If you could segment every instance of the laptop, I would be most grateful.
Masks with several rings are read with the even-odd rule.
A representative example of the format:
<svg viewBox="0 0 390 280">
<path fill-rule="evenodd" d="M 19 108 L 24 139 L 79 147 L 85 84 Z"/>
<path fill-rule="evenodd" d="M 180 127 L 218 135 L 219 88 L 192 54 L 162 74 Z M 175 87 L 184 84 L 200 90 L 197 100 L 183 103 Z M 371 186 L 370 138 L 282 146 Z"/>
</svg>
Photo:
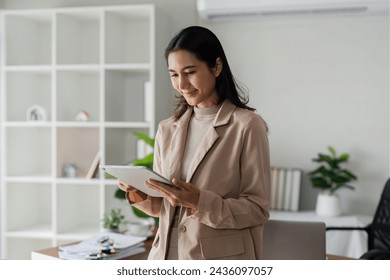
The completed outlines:
<svg viewBox="0 0 390 280">
<path fill-rule="evenodd" d="M 273 220 L 272 219 L 264 224 L 263 241 L 263 259 L 270 260 L 326 260 L 326 225 L 322 222 L 317 222 Z"/>
</svg>

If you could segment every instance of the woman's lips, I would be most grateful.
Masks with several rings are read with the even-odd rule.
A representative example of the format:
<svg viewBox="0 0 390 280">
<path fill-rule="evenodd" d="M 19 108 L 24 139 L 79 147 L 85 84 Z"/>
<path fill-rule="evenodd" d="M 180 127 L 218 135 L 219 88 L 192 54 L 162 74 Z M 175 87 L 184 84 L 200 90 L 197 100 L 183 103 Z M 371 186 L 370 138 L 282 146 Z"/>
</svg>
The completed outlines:
<svg viewBox="0 0 390 280">
<path fill-rule="evenodd" d="M 190 96 L 196 93 L 196 90 L 192 90 L 194 91 L 186 92 L 182 92 L 182 95 Z"/>
</svg>

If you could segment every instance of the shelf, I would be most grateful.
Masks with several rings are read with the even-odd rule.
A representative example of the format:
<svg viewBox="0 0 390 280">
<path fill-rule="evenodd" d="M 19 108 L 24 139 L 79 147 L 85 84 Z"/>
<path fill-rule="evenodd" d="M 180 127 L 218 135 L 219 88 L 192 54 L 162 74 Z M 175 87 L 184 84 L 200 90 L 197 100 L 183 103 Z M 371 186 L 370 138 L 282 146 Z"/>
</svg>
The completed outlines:
<svg viewBox="0 0 390 280">
<path fill-rule="evenodd" d="M 40 13 L 32 12 L 30 13 L 5 15 L 5 53 L 5 65 L 47 65 L 51 64 L 51 56 L 52 50 L 51 46 L 52 34 L 52 13 Z M 19 32 L 14 32 L 16 30 Z"/>
<path fill-rule="evenodd" d="M 133 9 L 107 10 L 105 14 L 105 63 L 119 63 L 150 63 L 150 53 L 152 44 L 150 35 L 151 31 L 151 17 L 149 7 L 142 7 Z M 112 42 L 117 42 L 114 44 L 110 43 Z"/>
<path fill-rule="evenodd" d="M 126 216 L 131 213 L 129 205 L 115 198 L 114 194 L 117 188 L 117 181 L 102 178 L 102 172 L 89 176 L 98 164 L 126 164 L 140 156 L 139 140 L 134 136 L 134 132 L 142 132 L 152 136 L 155 132 L 155 125 L 158 121 L 155 103 L 159 100 L 158 113 L 169 110 L 169 95 L 171 88 L 162 51 L 167 38 L 170 34 L 163 24 L 157 24 L 157 11 L 152 4 L 119 6 L 59 8 L 40 10 L 10 10 L 1 12 L 1 66 L 1 108 L 0 195 L 1 199 L 0 258 L 13 259 L 30 259 L 30 252 L 66 242 L 83 239 L 103 231 L 102 220 L 104 212 L 114 208 L 121 208 Z M 156 97 L 155 88 L 168 95 Z M 159 22 L 164 17 L 158 15 Z"/>
<path fill-rule="evenodd" d="M 56 125 L 59 128 L 98 128 L 100 127 L 100 123 L 95 121 L 59 121 L 61 122 L 57 122 Z"/>
<path fill-rule="evenodd" d="M 36 238 L 14 238 L 8 237 L 10 238 L 5 238 L 7 245 L 6 253 L 7 259 L 12 260 L 27 260 L 31 259 L 31 252 L 46 248 L 52 247 L 53 245 L 52 239 L 48 239 L 44 238 L 40 239 Z"/>
<path fill-rule="evenodd" d="M 86 185 L 95 186 L 99 184 L 100 182 L 99 178 L 92 179 L 82 178 L 57 178 L 56 181 L 57 184 L 78 185 Z"/>
<path fill-rule="evenodd" d="M 49 174 L 45 176 L 16 176 L 4 177 L 4 181 L 7 182 L 12 183 L 50 183 L 52 182 L 52 178 Z"/>
<path fill-rule="evenodd" d="M 101 69 L 101 65 L 97 64 L 86 64 L 82 65 L 74 64 L 70 64 L 68 65 L 57 65 L 56 68 L 57 70 L 62 71 L 83 71 L 88 72 L 88 71 L 92 72 L 96 72 L 100 70 Z"/>
<path fill-rule="evenodd" d="M 57 64 L 86 64 L 99 63 L 100 39 L 99 31 L 100 25 L 100 12 L 96 10 L 97 11 L 85 11 L 63 12 L 59 12 L 57 15 L 57 40 L 56 44 L 57 48 Z"/>
<path fill-rule="evenodd" d="M 95 122 L 99 120 L 99 108 L 100 104 L 99 95 L 99 71 L 59 71 L 57 74 L 57 121 L 74 121 L 78 113 L 82 111 L 87 113 L 89 121 Z"/>
<path fill-rule="evenodd" d="M 142 128 L 147 129 L 150 127 L 150 123 L 146 122 L 106 122 L 105 125 L 106 128 Z"/>
<path fill-rule="evenodd" d="M 64 169 L 66 165 L 72 164 L 76 166 L 76 177 L 81 178 L 85 178 L 88 171 L 99 149 L 99 130 L 96 128 L 88 128 L 81 127 L 77 128 L 57 128 L 57 177 L 64 177 Z"/>
<path fill-rule="evenodd" d="M 36 122 L 30 121 L 31 122 L 23 121 L 11 121 L 7 122 L 4 122 L 4 127 L 9 128 L 49 128 L 53 125 L 52 124 L 51 122 L 43 121 L 34 121 Z"/>
<path fill-rule="evenodd" d="M 52 69 L 52 65 L 50 64 L 48 65 L 20 65 L 4 66 L 4 71 L 7 72 L 26 72 L 45 73 L 50 72 Z"/>
<path fill-rule="evenodd" d="M 9 94 L 6 100 L 6 121 L 25 121 L 29 119 L 28 111 L 33 106 L 40 106 L 44 111 L 46 121 L 51 119 L 50 113 L 51 105 L 51 72 L 47 71 L 40 71 L 36 72 L 30 71 L 24 71 L 22 72 L 10 72 L 6 73 L 5 78 L 6 90 Z"/>
<path fill-rule="evenodd" d="M 106 155 L 105 162 L 106 164 L 110 164 L 117 165 L 127 164 L 132 161 L 136 158 L 137 143 L 137 139 L 134 135 L 134 132 L 142 132 L 146 133 L 148 131 L 144 129 L 128 128 L 105 128 L 105 150 L 111 151 Z"/>
<path fill-rule="evenodd" d="M 126 71 L 117 71 L 107 70 L 105 74 L 105 106 L 106 120 L 109 122 L 125 121 L 126 122 L 141 122 L 145 121 L 145 116 L 146 112 L 144 106 L 140 106 L 140 104 L 145 104 L 145 100 L 147 100 L 148 89 L 146 84 L 150 79 L 149 74 L 141 73 L 130 73 Z"/>
<path fill-rule="evenodd" d="M 24 182 L 20 183 L 6 183 L 6 201 L 13 202 L 15 203 L 7 203 L 6 208 L 6 219 L 7 223 L 6 226 L 7 232 L 14 232 L 14 237 L 18 231 L 20 236 L 24 231 L 26 235 L 36 235 L 35 233 L 39 233 L 46 232 L 45 237 L 50 230 L 48 229 L 52 223 L 51 211 L 52 207 L 51 192 L 51 185 L 46 183 L 27 183 Z"/>
<path fill-rule="evenodd" d="M 97 186 L 80 184 L 80 185 L 62 184 L 58 186 L 57 193 L 57 214 L 58 223 L 57 230 L 58 234 L 81 232 L 80 229 L 89 228 L 88 232 L 98 232 L 101 218 L 99 208 L 99 187 Z"/>
<path fill-rule="evenodd" d="M 51 224 L 45 224 L 41 223 L 43 224 L 34 224 L 34 226 L 23 228 L 23 230 L 19 230 L 9 231 L 6 233 L 6 237 L 19 238 L 31 238 L 40 239 L 45 238 L 50 239 L 48 238 L 53 238 L 53 229 Z"/>
<path fill-rule="evenodd" d="M 50 153 L 51 153 L 51 128 L 34 127 L 22 128 L 16 127 L 18 128 L 7 128 L 5 133 L 6 140 L 5 144 L 6 150 L 3 155 L 5 158 L 5 164 L 7 168 L 5 176 L 46 176 L 52 172 L 51 165 L 52 162 Z"/>
<path fill-rule="evenodd" d="M 151 69 L 151 65 L 148 63 L 134 63 L 132 64 L 106 64 L 104 68 L 106 70 L 118 71 L 132 72 L 149 73 L 147 72 Z"/>
</svg>

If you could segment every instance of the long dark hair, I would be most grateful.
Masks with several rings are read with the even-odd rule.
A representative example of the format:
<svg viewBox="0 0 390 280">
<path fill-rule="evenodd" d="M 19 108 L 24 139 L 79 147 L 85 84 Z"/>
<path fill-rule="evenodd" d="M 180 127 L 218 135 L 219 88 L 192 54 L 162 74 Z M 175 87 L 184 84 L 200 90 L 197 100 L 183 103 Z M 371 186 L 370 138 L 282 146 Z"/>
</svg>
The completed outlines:
<svg viewBox="0 0 390 280">
<path fill-rule="evenodd" d="M 219 98 L 218 102 L 221 103 L 227 99 L 237 106 L 243 108 L 253 111 L 256 110 L 246 105 L 249 101 L 246 90 L 236 82 L 232 74 L 225 54 L 222 46 L 216 35 L 208 29 L 200 26 L 191 26 L 181 30 L 178 34 L 173 37 L 165 50 L 165 57 L 167 61 L 170 53 L 177 50 L 185 50 L 194 54 L 200 60 L 206 63 L 210 69 L 214 68 L 218 57 L 222 62 L 222 70 L 220 74 L 216 79 L 216 90 Z M 189 106 L 183 96 L 178 96 L 174 117 L 176 120 L 180 118 L 188 108 Z"/>
</svg>

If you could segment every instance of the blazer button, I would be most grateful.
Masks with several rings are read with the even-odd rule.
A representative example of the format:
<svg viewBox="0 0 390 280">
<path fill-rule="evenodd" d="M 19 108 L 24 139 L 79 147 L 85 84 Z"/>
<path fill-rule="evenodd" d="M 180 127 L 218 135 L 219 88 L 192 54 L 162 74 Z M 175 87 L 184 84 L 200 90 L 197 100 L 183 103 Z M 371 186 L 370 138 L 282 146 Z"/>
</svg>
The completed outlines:
<svg viewBox="0 0 390 280">
<path fill-rule="evenodd" d="M 183 225 L 181 225 L 179 229 L 182 233 L 186 232 L 186 227 Z"/>
</svg>

